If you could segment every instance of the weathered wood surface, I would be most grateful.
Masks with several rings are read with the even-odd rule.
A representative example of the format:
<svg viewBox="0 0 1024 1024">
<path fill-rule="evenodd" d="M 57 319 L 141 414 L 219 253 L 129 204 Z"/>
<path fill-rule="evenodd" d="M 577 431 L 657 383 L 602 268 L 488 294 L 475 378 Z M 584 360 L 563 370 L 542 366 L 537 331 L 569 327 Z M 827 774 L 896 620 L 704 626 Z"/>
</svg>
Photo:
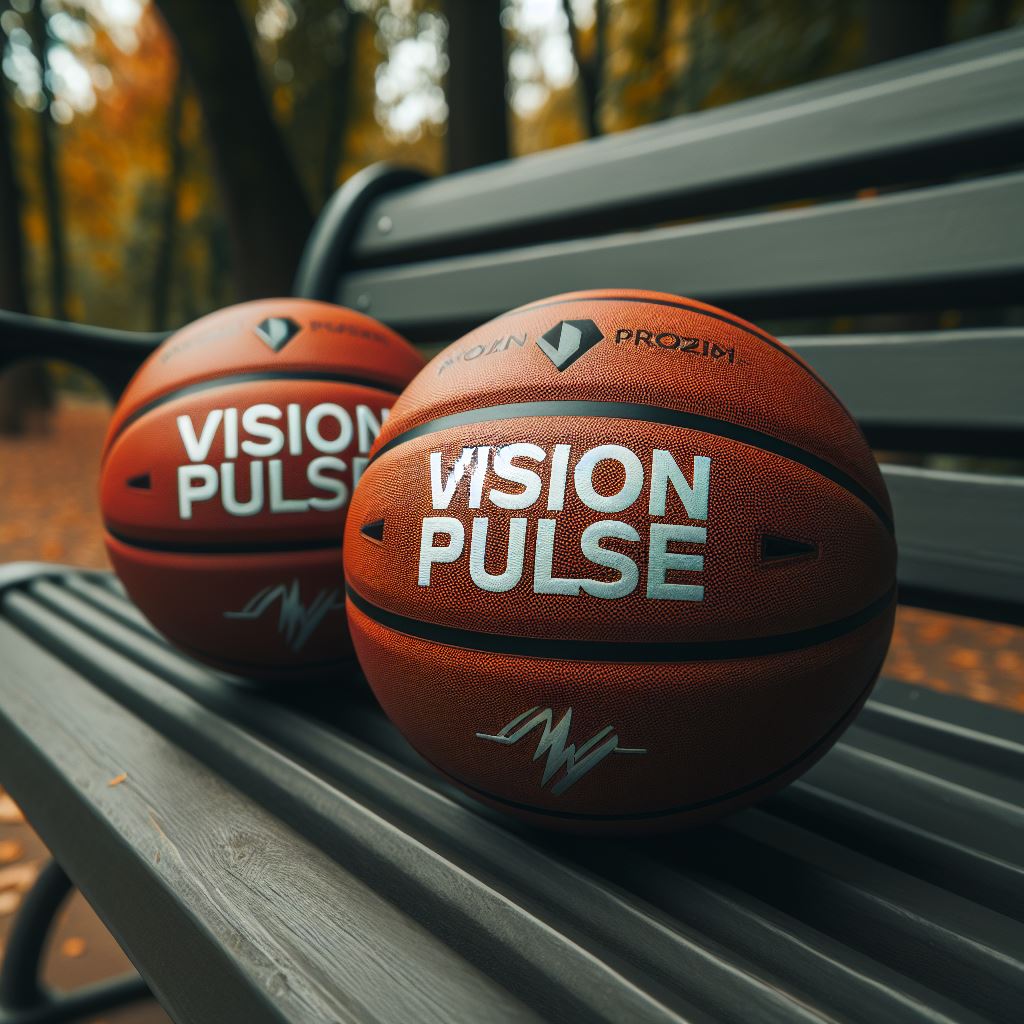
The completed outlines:
<svg viewBox="0 0 1024 1024">
<path fill-rule="evenodd" d="M 424 766 L 377 711 L 355 675 L 332 687 L 268 693 L 231 684 L 176 652 L 155 635 L 109 577 L 52 570 L 9 587 L 0 601 L 0 771 L 9 776 L 37 822 L 181 1020 L 343 1019 L 560 1020 L 770 1020 L 1010 1021 L 1024 993 L 1024 869 L 1018 837 L 1024 821 L 1024 717 L 885 683 L 841 744 L 805 777 L 774 798 L 715 827 L 666 839 L 623 842 L 541 836 L 510 824 L 455 793 Z M 224 1001 L 210 1010 L 206 989 L 216 980 Z M 122 770 L 129 776 L 121 786 L 106 786 Z"/>
</svg>

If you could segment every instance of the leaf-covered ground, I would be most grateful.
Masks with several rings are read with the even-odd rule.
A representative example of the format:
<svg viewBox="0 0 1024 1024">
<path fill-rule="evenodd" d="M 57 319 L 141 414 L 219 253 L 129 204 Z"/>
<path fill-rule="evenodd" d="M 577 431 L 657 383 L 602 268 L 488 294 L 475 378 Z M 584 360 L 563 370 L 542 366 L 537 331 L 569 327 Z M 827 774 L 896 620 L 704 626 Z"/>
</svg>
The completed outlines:
<svg viewBox="0 0 1024 1024">
<path fill-rule="evenodd" d="M 82 896 L 75 891 L 60 913 L 45 956 L 43 977 L 46 984 L 60 990 L 68 990 L 129 973 L 133 970 L 131 963 Z M 17 910 L 39 872 L 49 859 L 49 852 L 25 820 L 20 809 L 0 786 L 0 961 Z M 155 1002 L 146 1002 L 86 1019 L 85 1024 L 170 1024 L 170 1018 Z"/>
</svg>

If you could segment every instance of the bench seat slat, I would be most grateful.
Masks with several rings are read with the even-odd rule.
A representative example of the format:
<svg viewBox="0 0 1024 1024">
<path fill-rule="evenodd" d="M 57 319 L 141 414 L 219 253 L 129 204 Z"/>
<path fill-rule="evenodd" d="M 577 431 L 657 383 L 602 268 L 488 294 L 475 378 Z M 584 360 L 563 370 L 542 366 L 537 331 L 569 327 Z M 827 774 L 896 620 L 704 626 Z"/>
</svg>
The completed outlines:
<svg viewBox="0 0 1024 1024">
<path fill-rule="evenodd" d="M 353 253 L 356 262 L 398 262 L 423 252 L 448 253 L 582 234 L 725 209 L 730 203 L 746 209 L 784 198 L 805 197 L 911 178 L 937 177 L 968 168 L 1009 164 L 1024 145 L 1024 31 L 1015 31 L 982 48 L 974 44 L 948 48 L 940 55 L 907 59 L 817 83 L 642 128 L 418 185 L 379 199 L 371 207 Z"/>
<path fill-rule="evenodd" d="M 227 780 L 300 835 L 310 838 L 334 863 L 403 910 L 400 919 L 414 932 L 393 937 L 394 956 L 401 956 L 413 942 L 428 960 L 438 951 L 452 959 L 433 968 L 443 974 L 438 993 L 416 991 L 430 985 L 420 963 L 407 970 L 385 960 L 381 968 L 394 976 L 388 979 L 339 978 L 335 997 L 359 998 L 365 985 L 385 986 L 372 997 L 356 1019 L 510 1021 L 539 1019 L 507 993 L 507 987 L 519 979 L 527 1002 L 540 1003 L 558 1016 L 592 1020 L 602 1007 L 614 1019 L 661 1024 L 682 1024 L 675 1011 L 618 976 L 616 966 L 598 962 L 573 937 L 554 933 L 507 900 L 484 880 L 467 876 L 423 844 L 412 831 L 400 830 L 353 795 L 330 786 L 294 759 L 258 740 L 233 719 L 247 719 L 244 708 L 223 707 L 221 716 L 201 705 L 109 645 L 92 638 L 67 613 L 66 603 L 47 601 L 52 584 L 41 583 L 28 594 L 9 596 L 6 611 L 15 623 L 77 665 L 93 684 L 145 721 L 147 725 L 205 763 L 211 777 Z M 361 922 L 341 919 L 308 925 L 307 941 L 318 944 L 320 929 L 340 948 L 333 954 L 344 958 L 344 943 L 368 928 Z M 430 931 L 446 912 L 449 916 L 440 940 L 430 938 Z M 777 997 L 766 989 L 760 999 L 754 985 L 747 994 L 751 1000 L 773 1002 Z M 455 957 L 456 953 L 486 970 L 492 981 Z M 302 886 L 299 878 L 295 901 L 302 908 Z M 389 1006 L 387 988 L 402 996 Z M 372 919 L 367 937 L 376 945 Z M 416 1012 L 415 1001 L 425 996 L 422 1011 Z"/>
<path fill-rule="evenodd" d="M 898 193 L 867 200 L 851 200 L 678 226 L 353 272 L 342 280 L 337 297 L 341 303 L 363 309 L 416 340 L 439 340 L 514 307 L 557 293 L 588 288 L 645 288 L 698 297 L 746 317 L 911 308 L 928 302 L 942 309 L 984 302 L 1004 302 L 1024 277 L 1024 172 Z"/>
<path fill-rule="evenodd" d="M 73 629 L 50 616 L 50 645 L 45 649 L 10 622 L 11 604 L 0 626 L 0 766 L 5 786 L 26 806 L 45 841 L 139 964 L 151 988 L 176 1021 L 217 1024 L 227 1021 L 278 1022 L 453 1020 L 534 1021 L 534 1014 L 307 839 L 291 830 L 263 806 L 243 794 L 56 657 Z M 100 657 L 116 672 L 125 670 L 116 653 L 78 635 L 73 640 L 79 658 Z M 162 687 L 140 668 L 133 669 L 135 684 Z M 19 593 L 22 616 L 33 611 L 31 600 Z M 173 714 L 174 692 L 167 689 L 164 713 Z M 108 781 L 123 773 L 127 779 L 113 787 Z"/>
<path fill-rule="evenodd" d="M 868 1015 L 902 1024 L 925 1019 L 941 1024 L 964 1024 L 1002 1015 L 1024 995 L 1020 959 L 1008 955 L 1024 933 L 998 898 L 1003 880 L 1021 867 L 1009 825 L 997 814 L 975 812 L 1019 781 L 960 763 L 954 755 L 921 753 L 911 743 L 872 736 L 870 716 L 798 786 L 786 791 L 787 804 L 767 803 L 713 827 L 658 841 L 596 842 L 523 833 L 456 793 L 411 754 L 377 709 L 361 697 L 354 680 L 338 680 L 343 688 L 273 695 L 236 687 L 165 645 L 102 576 L 71 575 L 54 568 L 0 595 L 0 612 L 32 637 L 43 663 L 70 656 L 92 685 L 148 731 L 155 729 L 227 782 L 363 879 L 374 879 L 378 890 L 477 966 L 504 990 L 510 985 L 546 1020 L 741 1020 L 814 1021 Z M 888 809 L 907 777 L 926 790 L 931 780 L 954 801 L 962 825 L 956 849 L 928 832 L 941 801 L 921 807 L 907 828 L 870 812 Z M 541 956 L 547 974 L 565 984 L 564 999 L 536 975 L 521 974 L 515 959 L 530 960 L 531 950 Z M 440 901 L 413 899 L 399 879 L 407 873 L 429 876 Z M 847 850 L 839 846 L 845 815 L 852 814 L 863 833 Z M 580 972 L 604 979 L 583 1002 L 571 998 L 586 983 Z M 413 1000 L 422 994 L 399 973 L 388 983 Z M 479 1020 L 509 1020 L 508 1003 L 496 1002 Z M 516 957 L 494 957 L 494 941 L 511 941 Z M 986 864 L 996 850 L 1007 850 L 1014 863 Z M 819 815 L 821 793 L 836 813 Z M 494 900 L 505 901 L 500 914 L 487 911 Z M 523 927 L 534 935 L 524 948 L 519 932 Z M 561 954 L 544 956 L 551 943 Z"/>
</svg>

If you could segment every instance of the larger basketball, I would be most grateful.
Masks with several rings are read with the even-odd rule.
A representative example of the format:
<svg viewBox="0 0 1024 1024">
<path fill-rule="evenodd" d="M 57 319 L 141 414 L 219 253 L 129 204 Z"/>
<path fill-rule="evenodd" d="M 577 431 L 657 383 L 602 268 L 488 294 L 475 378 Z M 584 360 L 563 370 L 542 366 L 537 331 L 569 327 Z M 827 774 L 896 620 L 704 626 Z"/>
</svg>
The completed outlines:
<svg viewBox="0 0 1024 1024">
<path fill-rule="evenodd" d="M 152 623 L 178 646 L 212 665 L 246 676 L 277 680 L 327 672 L 350 655 L 341 587 L 342 528 L 351 492 L 368 460 L 368 453 L 398 393 L 424 363 L 417 351 L 387 327 L 357 312 L 314 301 L 282 299 L 250 302 L 214 313 L 177 332 L 149 357 L 128 386 L 114 414 L 106 440 L 101 481 L 101 503 L 108 554 L 126 589 Z"/>
<path fill-rule="evenodd" d="M 542 825 L 593 831 L 662 830 L 706 820 L 764 796 L 806 770 L 835 742 L 868 697 L 888 646 L 894 613 L 896 554 L 890 505 L 878 466 L 857 425 L 831 391 L 797 355 L 754 325 L 706 304 L 660 293 L 625 290 L 573 293 L 521 307 L 478 328 L 439 354 L 412 382 L 381 429 L 349 512 L 345 541 L 348 613 L 357 654 L 384 709 L 421 754 L 454 782 L 488 803 Z"/>
</svg>

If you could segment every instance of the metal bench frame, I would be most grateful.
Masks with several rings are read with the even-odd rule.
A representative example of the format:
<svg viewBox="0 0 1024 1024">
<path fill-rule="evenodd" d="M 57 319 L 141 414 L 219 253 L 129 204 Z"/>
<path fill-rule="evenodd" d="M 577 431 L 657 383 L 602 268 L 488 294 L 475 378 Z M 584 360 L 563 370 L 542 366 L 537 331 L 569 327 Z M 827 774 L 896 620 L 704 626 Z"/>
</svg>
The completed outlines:
<svg viewBox="0 0 1024 1024">
<path fill-rule="evenodd" d="M 178 1021 L 468 1020 L 1009 1021 L 1024 1003 L 1024 717 L 883 680 L 844 740 L 806 776 L 763 804 L 701 831 L 642 843 L 539 836 L 477 807 L 433 775 L 382 717 L 355 673 L 339 688 L 272 692 L 238 686 L 189 661 L 156 635 L 108 574 L 28 564 L 0 570 L 0 775 L 57 857 L 23 907 L 0 978 L 0 1022 L 62 1021 L 153 992 Z M 1015 325 L 821 334 L 828 316 L 1014 307 L 1024 276 L 1024 30 L 1015 30 L 647 128 L 435 181 L 396 167 L 373 167 L 349 180 L 323 212 L 299 272 L 295 293 L 363 308 L 420 342 L 439 343 L 517 303 L 577 287 L 646 287 L 696 295 L 779 328 L 847 402 L 878 449 L 1011 456 L 1024 452 L 1024 328 Z M 900 594 L 908 602 L 1011 622 L 1024 622 L 1024 478 L 887 464 L 900 546 Z M 145 978 L 61 998 L 37 983 L 42 938 L 67 887 L 65 871 L 97 909 Z M 163 338 L 0 315 L 0 363 L 31 355 L 84 364 L 116 395 L 141 359 Z"/>
</svg>

